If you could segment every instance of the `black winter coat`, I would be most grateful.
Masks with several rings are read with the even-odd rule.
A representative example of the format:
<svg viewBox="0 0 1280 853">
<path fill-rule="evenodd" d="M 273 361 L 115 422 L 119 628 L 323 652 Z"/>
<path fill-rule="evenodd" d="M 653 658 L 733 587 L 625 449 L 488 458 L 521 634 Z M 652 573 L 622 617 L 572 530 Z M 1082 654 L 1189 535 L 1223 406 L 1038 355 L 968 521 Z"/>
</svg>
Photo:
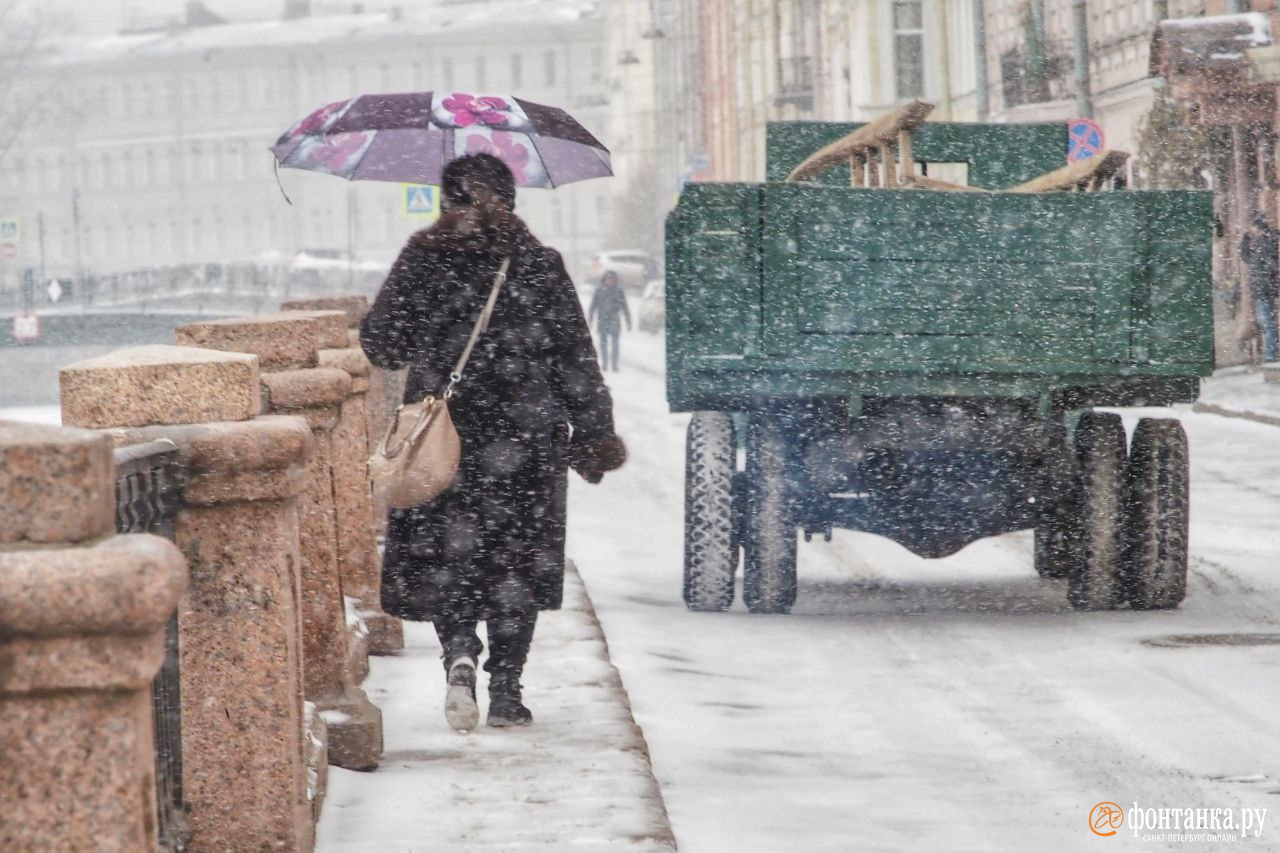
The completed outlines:
<svg viewBox="0 0 1280 853">
<path fill-rule="evenodd" d="M 423 506 L 390 512 L 382 573 L 382 604 L 388 614 L 426 622 L 446 614 L 455 619 L 485 619 L 500 613 L 559 608 L 563 592 L 565 505 L 568 442 L 588 444 L 613 434 L 612 401 L 602 377 L 580 303 L 558 252 L 537 242 L 517 217 L 509 214 L 501 227 L 479 235 L 462 235 L 439 224 L 413 236 L 397 260 L 361 327 L 361 344 L 373 364 L 390 370 L 409 366 L 405 402 L 441 392 L 486 299 L 503 255 L 512 257 L 509 277 L 495 308 L 488 331 L 481 336 L 449 407 L 463 444 L 460 473 L 452 488 Z"/>
<path fill-rule="evenodd" d="M 602 335 L 618 334 L 620 330 L 620 317 L 625 317 L 628 329 L 631 329 L 632 322 L 627 299 L 622 286 L 618 284 L 607 286 L 602 284 L 595 289 L 588 312 L 588 321 L 598 318 L 598 329 Z"/>
</svg>

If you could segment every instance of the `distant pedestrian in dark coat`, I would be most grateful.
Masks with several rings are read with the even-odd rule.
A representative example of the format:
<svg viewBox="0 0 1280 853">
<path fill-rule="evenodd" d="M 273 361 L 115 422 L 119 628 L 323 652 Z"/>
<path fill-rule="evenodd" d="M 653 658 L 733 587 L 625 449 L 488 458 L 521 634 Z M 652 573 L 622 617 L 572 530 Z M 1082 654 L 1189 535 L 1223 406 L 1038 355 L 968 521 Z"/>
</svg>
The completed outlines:
<svg viewBox="0 0 1280 853">
<path fill-rule="evenodd" d="M 597 319 L 597 331 L 599 339 L 601 363 L 603 369 L 617 371 L 619 367 L 619 348 L 621 328 L 621 318 L 625 318 L 628 331 L 632 330 L 632 321 L 626 296 L 615 272 L 609 271 L 604 273 L 591 301 L 587 319 Z"/>
<path fill-rule="evenodd" d="M 1241 257 L 1244 263 L 1256 318 L 1263 342 L 1263 361 L 1275 362 L 1280 345 L 1280 329 L 1277 324 L 1277 297 L 1280 292 L 1280 239 L 1265 217 L 1259 215 L 1254 219 L 1241 244 Z"/>
<path fill-rule="evenodd" d="M 510 272 L 486 332 L 482 334 L 449 407 L 462 441 L 461 470 L 452 488 L 421 507 L 391 511 L 383 567 L 382 605 L 387 612 L 409 620 L 433 621 L 442 646 L 449 685 L 445 713 L 453 728 L 471 731 L 479 720 L 475 699 L 476 661 L 483 647 L 476 630 L 479 619 L 488 623 L 489 725 L 522 725 L 532 721 L 519 686 L 539 610 L 559 608 L 563 590 L 566 474 L 570 465 L 592 483 L 623 463 L 626 450 L 614 431 L 612 408 L 578 298 L 558 252 L 541 244 L 512 212 L 516 189 L 509 169 L 494 156 L 476 155 L 448 163 L 442 181 L 443 213 L 437 224 L 412 236 L 396 262 L 361 327 L 361 344 L 373 363 L 387 369 L 410 367 L 404 400 L 413 402 L 442 391 L 484 304 L 503 257 L 511 258 Z"/>
</svg>

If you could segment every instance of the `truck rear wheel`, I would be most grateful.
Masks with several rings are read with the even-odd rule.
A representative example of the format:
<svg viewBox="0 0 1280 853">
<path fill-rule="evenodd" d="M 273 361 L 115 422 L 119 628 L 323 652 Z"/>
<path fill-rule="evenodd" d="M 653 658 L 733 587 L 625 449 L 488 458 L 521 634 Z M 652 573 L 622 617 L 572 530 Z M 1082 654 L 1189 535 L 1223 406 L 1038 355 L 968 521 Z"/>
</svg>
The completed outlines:
<svg viewBox="0 0 1280 853">
<path fill-rule="evenodd" d="M 1135 429 L 1126 470 L 1127 482 L 1126 518 L 1127 562 L 1124 578 L 1125 591 L 1133 609 L 1169 609 L 1177 606 L 1185 598 L 1188 555 L 1189 500 L 1189 463 L 1187 437 L 1178 420 L 1143 418 Z"/>
<path fill-rule="evenodd" d="M 1073 459 L 1074 451 L 1068 444 L 1066 430 L 1060 425 L 1053 425 L 1046 441 L 1039 494 L 1039 519 L 1034 534 L 1034 564 L 1039 577 L 1050 579 L 1067 578 L 1076 555 L 1076 547 L 1073 535 L 1073 523 L 1078 514 L 1077 481 Z"/>
<path fill-rule="evenodd" d="M 748 483 L 747 518 L 744 547 L 744 599 L 751 613 L 788 613 L 795 602 L 797 593 L 796 561 L 797 557 L 797 534 L 791 490 L 788 484 L 790 471 L 788 443 L 778 424 L 767 420 L 753 419 L 749 428 L 747 451 L 747 475 Z"/>
<path fill-rule="evenodd" d="M 1068 575 L 1068 600 L 1077 610 L 1099 610 L 1115 608 L 1123 601 L 1120 567 L 1122 554 L 1124 516 L 1123 488 L 1126 454 L 1125 430 L 1119 414 L 1088 412 L 1081 416 L 1076 429 L 1075 441 L 1079 470 L 1078 493 L 1079 499 L 1074 535 L 1078 550 Z"/>
<path fill-rule="evenodd" d="M 734 580 L 738 559 L 738 549 L 734 534 L 733 499 L 733 481 L 736 453 L 733 421 L 730 415 L 719 412 L 697 412 L 692 416 L 687 432 L 685 486 L 685 540 L 683 598 L 689 610 L 706 612 L 725 611 L 731 606 L 734 596 Z"/>
</svg>

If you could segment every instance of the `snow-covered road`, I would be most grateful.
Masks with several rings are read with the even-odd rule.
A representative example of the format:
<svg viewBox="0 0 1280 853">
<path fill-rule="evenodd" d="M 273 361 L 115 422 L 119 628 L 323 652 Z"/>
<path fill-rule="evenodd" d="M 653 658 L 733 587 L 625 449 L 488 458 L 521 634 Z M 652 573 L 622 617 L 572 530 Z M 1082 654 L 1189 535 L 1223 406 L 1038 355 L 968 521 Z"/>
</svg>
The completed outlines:
<svg viewBox="0 0 1280 853">
<path fill-rule="evenodd" d="M 1177 612 L 1076 614 L 1066 605 L 1064 584 L 1035 577 L 1028 533 L 980 542 L 945 560 L 925 561 L 875 536 L 837 532 L 834 542 L 801 544 L 800 601 L 790 616 L 751 616 L 738 604 L 727 614 L 689 614 L 680 599 L 684 417 L 666 414 L 659 338 L 634 334 L 623 338 L 624 372 L 608 375 L 632 458 L 625 469 L 593 488 L 575 480 L 570 505 L 570 554 L 578 561 L 647 741 L 681 850 L 686 853 L 885 850 L 1215 849 L 1215 844 L 1142 841 L 1128 819 L 1115 837 L 1100 839 L 1089 831 L 1090 811 L 1100 802 L 1169 808 L 1270 809 L 1261 837 L 1248 838 L 1252 849 L 1280 849 L 1280 758 L 1280 645 L 1170 645 L 1171 635 L 1280 632 L 1280 579 L 1274 570 L 1280 539 L 1280 428 L 1181 411 L 1193 447 L 1192 574 L 1187 602 Z"/>
</svg>

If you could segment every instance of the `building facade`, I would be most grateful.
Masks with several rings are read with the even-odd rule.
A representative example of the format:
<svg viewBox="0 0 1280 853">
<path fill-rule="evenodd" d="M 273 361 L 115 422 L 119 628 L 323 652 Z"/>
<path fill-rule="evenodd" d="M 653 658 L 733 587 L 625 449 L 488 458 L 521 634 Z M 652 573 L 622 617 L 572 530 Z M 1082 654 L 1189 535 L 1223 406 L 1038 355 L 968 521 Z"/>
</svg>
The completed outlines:
<svg viewBox="0 0 1280 853">
<path fill-rule="evenodd" d="M 765 126 L 773 120 L 866 121 L 907 100 L 924 99 L 939 105 L 938 118 L 958 121 L 976 117 L 976 69 L 974 45 L 974 8 L 971 0 L 708 0 L 701 5 L 702 76 L 706 87 L 705 136 L 712 177 L 719 180 L 758 180 L 763 178 Z"/>
<path fill-rule="evenodd" d="M 12 288 L 18 269 L 35 269 L 44 277 L 82 277 L 189 264 L 284 261 L 306 248 L 348 254 L 364 261 L 390 263 L 410 232 L 426 223 L 405 216 L 402 187 L 385 183 L 348 183 L 326 176 L 281 169 L 276 177 L 268 148 L 282 132 L 312 109 L 362 93 L 429 90 L 515 93 L 530 100 L 563 107 L 603 139 L 605 94 L 603 17 L 591 0 L 477 0 L 461 3 L 444 1 L 427 10 L 347 14 L 313 14 L 306 2 L 288 2 L 273 20 L 225 22 L 193 3 L 200 14 L 175 26 L 51 43 L 24 69 L 23 87 L 45 99 L 0 159 L 0 218 L 20 223 L 19 239 L 0 264 L 6 286 Z M 604 180 L 521 193 L 520 206 L 536 235 L 561 249 L 573 269 L 599 247 L 610 188 Z"/>
<path fill-rule="evenodd" d="M 1082 103 L 1077 84 L 1077 25 L 1074 0 L 984 0 L 987 26 L 987 70 L 991 121 L 1054 121 L 1090 115 L 1104 130 L 1108 147 L 1137 153 L 1143 124 L 1162 84 L 1149 74 L 1150 40 L 1159 19 L 1202 15 L 1206 4 L 1200 0 L 1107 0 L 1085 4 L 1088 53 L 1088 104 Z"/>
</svg>

